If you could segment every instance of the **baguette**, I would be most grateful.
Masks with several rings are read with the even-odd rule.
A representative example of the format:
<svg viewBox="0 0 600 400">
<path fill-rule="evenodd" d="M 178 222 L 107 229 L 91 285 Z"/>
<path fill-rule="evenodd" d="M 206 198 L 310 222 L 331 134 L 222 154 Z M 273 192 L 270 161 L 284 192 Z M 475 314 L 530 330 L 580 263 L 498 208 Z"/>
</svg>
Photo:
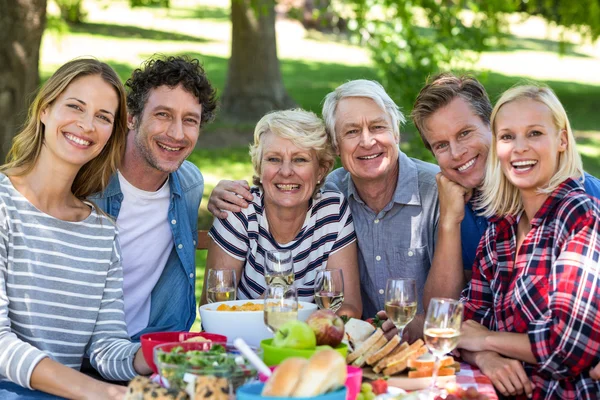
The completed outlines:
<svg viewBox="0 0 600 400">
<path fill-rule="evenodd" d="M 348 354 L 347 358 L 346 360 L 348 364 L 353 362 L 368 351 L 383 335 L 383 331 L 379 328 L 377 328 L 374 333 L 363 342 L 359 345 L 357 347 L 352 353 Z"/>
<path fill-rule="evenodd" d="M 384 357 L 392 352 L 400 342 L 400 339 L 398 335 L 395 335 L 390 341 L 378 350 L 367 357 L 366 363 L 370 365 L 374 365 Z"/>
</svg>

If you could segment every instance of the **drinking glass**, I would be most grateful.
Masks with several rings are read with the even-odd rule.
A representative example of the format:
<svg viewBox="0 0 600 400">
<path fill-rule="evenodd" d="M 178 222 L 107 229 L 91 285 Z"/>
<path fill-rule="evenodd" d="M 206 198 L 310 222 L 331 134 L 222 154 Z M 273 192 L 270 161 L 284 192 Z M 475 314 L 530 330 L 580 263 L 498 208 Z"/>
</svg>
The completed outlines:
<svg viewBox="0 0 600 400">
<path fill-rule="evenodd" d="M 286 250 L 272 250 L 265 253 L 265 275 L 264 275 L 267 286 L 289 286 L 293 285 L 295 276 L 294 275 L 292 251 Z"/>
<path fill-rule="evenodd" d="M 416 314 L 417 308 L 417 300 L 416 281 L 413 279 L 388 279 L 386 284 L 385 301 L 385 309 L 387 316 L 395 325 L 399 332 L 400 340 L 402 337 L 404 328 L 412 321 Z"/>
<path fill-rule="evenodd" d="M 463 305 L 458 300 L 443 298 L 432 298 L 430 301 L 424 324 L 424 333 L 426 346 L 436 359 L 433 370 L 432 381 L 429 392 L 435 394 L 438 390 L 436 384 L 440 361 L 441 357 L 455 349 L 459 341 L 463 310 Z"/>
<path fill-rule="evenodd" d="M 273 285 L 275 286 L 267 286 L 265 291 L 264 308 L 264 322 L 267 328 L 274 334 L 283 324 L 290 320 L 297 319 L 298 311 L 298 297 L 296 288 L 293 285 L 289 286 Z"/>
<path fill-rule="evenodd" d="M 207 299 L 208 303 L 236 300 L 236 287 L 237 285 L 236 274 L 234 270 L 220 270 L 210 269 L 207 273 Z"/>
<path fill-rule="evenodd" d="M 315 294 L 315 301 L 319 309 L 328 309 L 334 312 L 338 312 L 344 301 L 344 290 L 343 271 L 340 269 L 319 270 L 316 275 L 314 288 Z"/>
</svg>

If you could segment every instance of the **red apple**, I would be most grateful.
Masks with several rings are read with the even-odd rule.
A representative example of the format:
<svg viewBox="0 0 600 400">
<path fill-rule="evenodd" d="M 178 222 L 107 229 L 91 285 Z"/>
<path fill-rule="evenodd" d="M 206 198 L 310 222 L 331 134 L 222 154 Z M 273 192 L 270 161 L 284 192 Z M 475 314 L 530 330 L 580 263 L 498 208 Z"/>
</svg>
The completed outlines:
<svg viewBox="0 0 600 400">
<path fill-rule="evenodd" d="M 326 309 L 316 311 L 310 315 L 306 321 L 315 333 L 317 341 L 317 345 L 328 345 L 334 348 L 340 344 L 344 336 L 344 321 L 332 311 L 327 309 Z"/>
</svg>

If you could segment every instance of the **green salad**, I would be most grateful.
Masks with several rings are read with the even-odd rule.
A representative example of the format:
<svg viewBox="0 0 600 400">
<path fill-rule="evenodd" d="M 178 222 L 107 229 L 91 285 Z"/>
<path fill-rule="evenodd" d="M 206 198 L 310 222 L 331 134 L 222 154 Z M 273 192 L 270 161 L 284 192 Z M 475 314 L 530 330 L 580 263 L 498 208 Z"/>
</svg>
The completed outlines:
<svg viewBox="0 0 600 400">
<path fill-rule="evenodd" d="M 232 353 L 228 353 L 224 346 L 215 344 L 209 349 L 205 351 L 197 350 L 186 350 L 180 346 L 173 347 L 169 352 L 158 352 L 157 356 L 159 364 L 159 371 L 162 376 L 168 380 L 171 387 L 185 388 L 186 384 L 183 378 L 186 373 L 201 376 L 209 376 L 223 377 L 229 379 L 235 388 L 239 385 L 245 383 L 246 380 L 256 375 L 256 371 L 250 366 L 245 364 L 245 360 L 239 355 Z"/>
</svg>

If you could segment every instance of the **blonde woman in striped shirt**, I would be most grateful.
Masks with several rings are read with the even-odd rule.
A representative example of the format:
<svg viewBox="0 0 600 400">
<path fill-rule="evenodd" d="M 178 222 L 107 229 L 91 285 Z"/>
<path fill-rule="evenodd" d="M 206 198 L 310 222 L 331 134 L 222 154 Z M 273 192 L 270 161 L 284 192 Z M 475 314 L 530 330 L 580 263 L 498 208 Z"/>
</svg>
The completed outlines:
<svg viewBox="0 0 600 400">
<path fill-rule="evenodd" d="M 111 67 L 94 59 L 76 59 L 61 66 L 40 90 L 31 106 L 25 127 L 14 139 L 8 162 L 0 168 L 0 398 L 52 398 L 47 393 L 68 398 L 122 398 L 126 388 L 98 381 L 78 372 L 84 355 L 89 356 L 92 364 L 105 379 L 112 380 L 128 380 L 137 374 L 151 373 L 137 345 L 129 342 L 124 321 L 122 287 L 122 275 L 116 226 L 84 198 L 102 189 L 116 170 L 124 148 L 126 129 L 126 111 L 124 87 Z"/>
<path fill-rule="evenodd" d="M 295 283 L 300 300 L 313 302 L 316 273 L 320 270 L 338 268 L 343 270 L 344 284 L 344 301 L 337 314 L 360 318 L 362 311 L 357 256 L 356 236 L 348 202 L 339 191 L 321 190 L 326 175 L 331 171 L 334 161 L 334 154 L 323 123 L 314 113 L 298 109 L 271 112 L 258 121 L 254 134 L 254 143 L 249 147 L 255 174 L 254 181 L 255 187 L 251 189 L 253 200 L 248 208 L 236 213 L 229 213 L 226 219 L 215 219 L 209 234 L 212 240 L 208 247 L 207 268 L 235 270 L 238 278 L 237 297 L 241 299 L 261 298 L 267 286 L 264 277 L 265 253 L 270 250 L 283 249 L 290 250 L 293 258 Z M 207 291 L 203 289 L 201 302 L 206 303 Z"/>
</svg>

